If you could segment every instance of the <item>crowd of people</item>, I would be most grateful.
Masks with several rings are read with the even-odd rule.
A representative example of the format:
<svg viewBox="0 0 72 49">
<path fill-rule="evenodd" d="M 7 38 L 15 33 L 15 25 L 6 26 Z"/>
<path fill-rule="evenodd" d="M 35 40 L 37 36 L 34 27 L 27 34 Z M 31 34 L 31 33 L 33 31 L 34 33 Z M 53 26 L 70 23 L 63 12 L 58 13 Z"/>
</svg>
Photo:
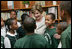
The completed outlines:
<svg viewBox="0 0 72 49">
<path fill-rule="evenodd" d="M 55 24 L 55 14 L 51 13 L 49 13 L 45 16 L 42 15 L 43 11 L 42 6 L 38 4 L 37 4 L 33 6 L 31 11 L 32 11 L 33 16 L 34 14 L 34 19 L 33 17 L 29 15 L 24 13 L 23 15 L 22 13 L 21 19 L 21 23 L 17 21 L 17 14 L 15 10 L 14 12 L 14 10 L 10 12 L 10 18 L 8 19 L 4 22 L 2 16 L 1 19 L 1 48 L 71 48 L 71 1 L 62 1 L 60 4 L 60 12 L 62 20 L 62 22 L 58 23 L 56 27 Z"/>
</svg>

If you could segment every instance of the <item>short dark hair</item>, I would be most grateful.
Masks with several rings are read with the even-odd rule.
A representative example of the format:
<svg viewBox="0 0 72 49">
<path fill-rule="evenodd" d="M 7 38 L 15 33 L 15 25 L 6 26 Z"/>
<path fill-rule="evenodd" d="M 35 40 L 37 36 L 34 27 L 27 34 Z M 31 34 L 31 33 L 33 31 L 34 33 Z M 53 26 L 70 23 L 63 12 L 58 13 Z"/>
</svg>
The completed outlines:
<svg viewBox="0 0 72 49">
<path fill-rule="evenodd" d="M 23 20 L 24 21 L 26 17 L 29 17 L 29 15 L 24 13 L 24 14 L 21 15 L 22 24 L 23 24 Z"/>
<path fill-rule="evenodd" d="M 11 10 L 10 13 L 11 15 L 11 12 L 15 12 L 16 14 L 17 16 L 17 14 L 16 10 Z"/>
<path fill-rule="evenodd" d="M 62 10 L 66 10 L 71 17 L 71 1 L 62 1 L 60 4 L 60 9 Z"/>
<path fill-rule="evenodd" d="M 37 10 L 42 14 L 43 10 L 42 6 L 39 4 L 35 4 L 32 8 L 31 10 L 33 14 L 34 13 L 36 9 Z"/>
<path fill-rule="evenodd" d="M 34 30 L 36 27 L 36 22 L 33 18 L 29 17 L 28 17 L 24 20 L 23 24 L 24 28 L 27 32 L 34 32 Z"/>
<path fill-rule="evenodd" d="M 10 25 L 14 24 L 13 23 L 13 20 L 16 20 L 13 18 L 9 18 L 8 20 L 7 18 L 5 25 L 6 23 L 6 28 L 9 32 L 10 30 Z"/>
<path fill-rule="evenodd" d="M 60 22 L 57 27 L 57 29 L 58 27 L 60 31 L 61 29 L 61 34 L 68 26 L 67 22 Z"/>
<path fill-rule="evenodd" d="M 55 20 L 55 14 L 53 13 L 49 13 L 46 15 L 51 15 L 51 19 L 54 20 Z"/>
</svg>

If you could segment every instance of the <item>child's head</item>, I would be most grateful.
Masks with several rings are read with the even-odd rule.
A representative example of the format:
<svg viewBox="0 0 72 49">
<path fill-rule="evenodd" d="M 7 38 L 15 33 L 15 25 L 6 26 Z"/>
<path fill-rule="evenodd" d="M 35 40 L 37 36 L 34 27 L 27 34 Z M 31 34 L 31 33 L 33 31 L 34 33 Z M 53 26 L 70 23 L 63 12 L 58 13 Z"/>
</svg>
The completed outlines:
<svg viewBox="0 0 72 49">
<path fill-rule="evenodd" d="M 15 10 L 12 10 L 10 13 L 10 18 L 15 18 L 16 19 L 17 18 L 17 14 Z"/>
<path fill-rule="evenodd" d="M 5 26 L 4 25 L 3 18 L 1 16 L 1 27 Z"/>
<path fill-rule="evenodd" d="M 28 17 L 24 20 L 23 24 L 24 28 L 26 31 L 31 33 L 32 32 L 33 34 L 34 30 L 35 28 L 36 30 L 36 22 L 33 18 L 29 17 Z"/>
<path fill-rule="evenodd" d="M 60 35 L 67 27 L 67 25 L 68 27 L 67 22 L 60 22 L 57 26 L 56 32 Z"/>
<path fill-rule="evenodd" d="M 51 13 L 48 13 L 45 17 L 45 24 L 48 26 L 53 25 L 51 24 L 55 23 L 55 14 Z"/>
<path fill-rule="evenodd" d="M 14 30 L 18 29 L 17 20 L 13 18 L 9 18 L 8 20 L 7 18 L 6 24 L 8 31 L 13 30 Z"/>
<path fill-rule="evenodd" d="M 30 16 L 27 14 L 22 14 L 21 18 L 22 22 L 23 25 L 23 21 L 26 20 L 24 19 Z"/>
<path fill-rule="evenodd" d="M 39 20 L 42 15 L 43 11 L 42 6 L 38 4 L 37 4 L 32 7 L 32 11 L 36 19 Z"/>
</svg>

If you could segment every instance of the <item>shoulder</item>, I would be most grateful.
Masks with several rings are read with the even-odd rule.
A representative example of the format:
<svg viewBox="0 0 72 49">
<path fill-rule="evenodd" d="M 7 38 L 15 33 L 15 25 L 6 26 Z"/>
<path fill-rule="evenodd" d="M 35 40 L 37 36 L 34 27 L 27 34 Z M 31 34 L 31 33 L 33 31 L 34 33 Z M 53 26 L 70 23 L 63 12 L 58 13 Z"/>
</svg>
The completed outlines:
<svg viewBox="0 0 72 49">
<path fill-rule="evenodd" d="M 16 44 L 18 44 L 24 41 L 24 37 L 21 38 L 17 40 L 16 39 Z"/>
<path fill-rule="evenodd" d="M 14 45 L 14 48 L 18 48 L 21 47 L 22 43 L 23 44 L 24 39 L 22 38 L 21 38 L 17 40 L 16 41 Z"/>
<path fill-rule="evenodd" d="M 44 35 L 37 34 L 37 36 L 36 36 L 39 40 L 44 41 L 46 40 L 44 36 Z"/>
<path fill-rule="evenodd" d="M 67 35 L 68 37 L 71 32 L 71 27 L 69 25 L 69 28 L 68 26 L 66 30 L 62 32 L 61 36 L 63 37 L 61 38 L 66 38 Z"/>
</svg>

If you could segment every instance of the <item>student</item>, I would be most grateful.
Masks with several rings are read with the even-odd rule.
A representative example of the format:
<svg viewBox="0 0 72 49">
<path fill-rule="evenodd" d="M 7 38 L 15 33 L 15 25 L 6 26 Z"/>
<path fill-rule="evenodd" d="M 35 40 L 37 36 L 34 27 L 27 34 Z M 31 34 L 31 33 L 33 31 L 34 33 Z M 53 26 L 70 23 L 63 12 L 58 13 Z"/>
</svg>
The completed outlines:
<svg viewBox="0 0 72 49">
<path fill-rule="evenodd" d="M 47 48 L 48 47 L 46 39 L 45 40 L 44 36 L 37 34 L 34 33 L 34 29 L 36 28 L 36 23 L 34 19 L 30 17 L 29 17 L 25 19 L 23 23 L 23 25 L 27 33 L 26 34 L 24 37 L 16 41 L 15 46 L 14 44 L 14 48 Z"/>
<path fill-rule="evenodd" d="M 16 19 L 12 18 L 8 19 L 7 19 L 6 23 L 7 21 L 6 27 L 7 25 L 7 32 L 6 36 L 4 40 L 4 44 L 5 48 L 13 48 L 14 45 L 16 40 L 18 39 L 18 35 L 15 30 L 18 28 Z"/>
<path fill-rule="evenodd" d="M 17 20 L 17 12 L 14 10 L 13 9 L 10 13 L 10 18 L 15 18 Z M 19 28 L 21 26 L 20 22 L 17 21 L 17 24 Z"/>
<path fill-rule="evenodd" d="M 71 1 L 62 1 L 60 4 L 61 16 L 62 20 L 67 22 L 68 26 L 66 30 L 63 32 L 62 31 L 61 38 L 62 48 L 71 48 Z"/>
<path fill-rule="evenodd" d="M 57 39 L 60 39 L 61 35 L 61 34 L 68 26 L 66 22 L 60 22 L 57 26 L 56 32 L 58 33 L 53 36 Z M 62 47 L 61 42 L 60 40 L 58 47 L 59 48 L 61 48 Z"/>
<path fill-rule="evenodd" d="M 23 29 L 23 23 L 24 19 L 27 19 L 25 18 L 30 16 L 26 14 L 23 14 L 21 17 L 22 24 L 21 22 L 22 26 L 17 29 L 17 33 L 19 34 L 19 38 L 23 38 L 21 37 L 25 36 L 26 32 L 25 33 L 25 29 Z"/>
<path fill-rule="evenodd" d="M 6 35 L 6 29 L 2 16 L 1 18 L 1 36 L 5 37 Z"/>
<path fill-rule="evenodd" d="M 37 29 L 36 27 L 35 32 L 35 33 L 43 35 L 46 27 L 45 22 L 45 16 L 42 16 L 43 10 L 41 5 L 37 4 L 33 6 L 32 9 L 32 13 L 33 13 L 36 20 Z"/>
<path fill-rule="evenodd" d="M 59 41 L 53 37 L 54 35 L 55 33 L 56 35 L 56 27 L 54 27 L 55 19 L 55 15 L 52 13 L 48 13 L 45 18 L 45 22 L 47 27 L 45 31 L 44 35 L 47 40 L 49 45 L 48 44 L 49 48 L 57 48 Z"/>
</svg>

